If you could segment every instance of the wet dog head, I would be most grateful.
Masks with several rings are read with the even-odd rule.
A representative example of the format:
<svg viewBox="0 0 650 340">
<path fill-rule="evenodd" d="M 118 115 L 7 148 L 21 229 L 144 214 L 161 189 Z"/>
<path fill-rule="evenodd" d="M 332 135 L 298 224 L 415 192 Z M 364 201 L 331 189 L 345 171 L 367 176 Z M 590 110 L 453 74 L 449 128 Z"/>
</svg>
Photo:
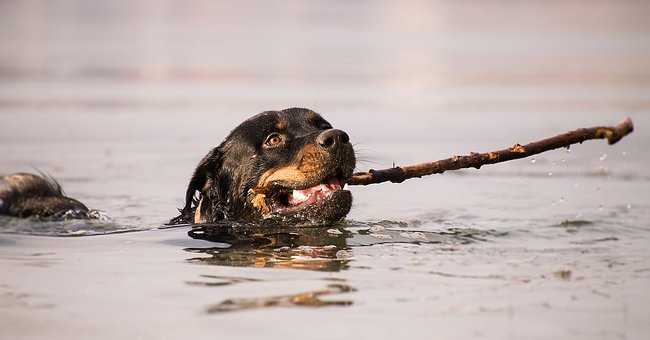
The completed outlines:
<svg viewBox="0 0 650 340">
<path fill-rule="evenodd" d="M 350 211 L 352 199 L 351 192 L 342 189 L 352 174 L 355 166 L 355 155 L 347 133 L 336 129 L 318 114 L 308 109 L 293 108 L 280 111 L 267 111 L 248 119 L 232 131 L 221 145 L 211 150 L 198 165 L 188 186 L 185 205 L 180 216 L 172 221 L 201 223 L 212 222 L 224 219 L 281 221 L 293 223 L 328 223 L 340 220 Z"/>
</svg>

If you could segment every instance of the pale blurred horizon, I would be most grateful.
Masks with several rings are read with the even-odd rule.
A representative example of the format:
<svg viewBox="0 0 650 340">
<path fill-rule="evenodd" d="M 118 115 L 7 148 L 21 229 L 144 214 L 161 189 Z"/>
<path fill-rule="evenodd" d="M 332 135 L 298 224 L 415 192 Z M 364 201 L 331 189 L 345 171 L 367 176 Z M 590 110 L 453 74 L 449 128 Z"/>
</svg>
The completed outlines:
<svg viewBox="0 0 650 340">
<path fill-rule="evenodd" d="M 355 2 L 247 1 L 232 3 L 205 1 L 25 1 L 0 3 L 0 85 L 0 108 L 97 106 L 101 108 L 154 106 L 157 110 L 226 104 L 247 109 L 248 85 L 273 106 L 286 101 L 298 105 L 325 102 L 340 106 L 378 105 L 387 107 L 404 106 L 417 111 L 434 108 L 447 111 L 463 111 L 468 103 L 485 108 L 515 110 L 521 105 L 546 101 L 552 112 L 586 105 L 592 110 L 647 110 L 650 105 L 647 91 L 650 86 L 650 3 L 646 1 L 572 1 L 554 2 L 532 1 L 473 1 Z M 506 100 L 489 88 L 510 88 L 524 95 L 523 103 Z M 565 97 L 565 91 L 589 86 L 600 92 L 598 98 L 587 98 L 579 91 Z M 84 91 L 73 91 L 65 85 L 71 81 L 83 85 Z M 96 82 L 105 82 L 107 86 L 100 89 Z"/>
</svg>

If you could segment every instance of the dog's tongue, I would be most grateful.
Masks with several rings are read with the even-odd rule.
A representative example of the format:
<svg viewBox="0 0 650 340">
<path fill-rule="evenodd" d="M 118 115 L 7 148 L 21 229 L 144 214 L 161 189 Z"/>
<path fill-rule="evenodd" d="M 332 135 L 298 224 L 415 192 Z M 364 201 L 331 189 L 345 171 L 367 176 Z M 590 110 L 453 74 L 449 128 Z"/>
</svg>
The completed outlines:
<svg viewBox="0 0 650 340">
<path fill-rule="evenodd" d="M 333 192 L 342 188 L 340 181 L 333 179 L 326 183 L 317 185 L 306 189 L 300 190 L 293 190 L 289 197 L 289 201 L 288 201 L 290 205 L 297 205 L 305 203 L 311 204 L 315 202 L 319 199 L 327 196 Z"/>
</svg>

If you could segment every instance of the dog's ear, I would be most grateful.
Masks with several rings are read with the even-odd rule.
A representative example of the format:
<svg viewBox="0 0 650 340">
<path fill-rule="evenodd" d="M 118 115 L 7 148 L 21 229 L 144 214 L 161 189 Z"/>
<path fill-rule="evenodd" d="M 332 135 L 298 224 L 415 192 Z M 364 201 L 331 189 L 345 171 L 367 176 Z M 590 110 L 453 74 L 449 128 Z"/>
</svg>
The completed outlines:
<svg viewBox="0 0 650 340">
<path fill-rule="evenodd" d="M 200 161 L 195 170 L 186 190 L 184 212 L 191 209 L 195 194 L 197 191 L 201 194 L 207 182 L 209 174 L 218 171 L 221 166 L 223 153 L 219 147 L 213 149 Z"/>
<path fill-rule="evenodd" d="M 183 208 L 179 210 L 181 214 L 170 221 L 169 224 L 190 223 L 194 221 L 194 210 L 199 203 L 194 201 L 197 190 L 200 196 L 203 196 L 203 191 L 208 181 L 211 174 L 218 172 L 221 167 L 223 155 L 220 147 L 216 147 L 209 152 L 199 163 L 195 169 L 191 179 L 186 190 L 185 200 L 185 204 Z"/>
</svg>

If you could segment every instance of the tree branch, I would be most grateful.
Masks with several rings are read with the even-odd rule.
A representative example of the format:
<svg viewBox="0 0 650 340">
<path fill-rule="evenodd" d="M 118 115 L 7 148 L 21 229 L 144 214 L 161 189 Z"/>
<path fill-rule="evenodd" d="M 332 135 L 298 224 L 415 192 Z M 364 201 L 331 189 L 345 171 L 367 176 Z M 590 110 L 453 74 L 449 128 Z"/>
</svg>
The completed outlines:
<svg viewBox="0 0 650 340">
<path fill-rule="evenodd" d="M 463 156 L 454 156 L 447 159 L 401 167 L 395 167 L 386 169 L 355 173 L 348 182 L 349 185 L 364 185 L 375 184 L 389 181 L 395 183 L 400 183 L 407 179 L 442 173 L 449 170 L 456 170 L 466 168 L 479 168 L 484 165 L 494 164 L 527 157 L 547 151 L 564 147 L 594 139 L 606 139 L 611 146 L 633 131 L 633 121 L 628 117 L 615 127 L 596 127 L 579 129 L 559 135 L 524 145 L 517 144 L 507 149 L 483 153 L 473 153 Z"/>
</svg>

